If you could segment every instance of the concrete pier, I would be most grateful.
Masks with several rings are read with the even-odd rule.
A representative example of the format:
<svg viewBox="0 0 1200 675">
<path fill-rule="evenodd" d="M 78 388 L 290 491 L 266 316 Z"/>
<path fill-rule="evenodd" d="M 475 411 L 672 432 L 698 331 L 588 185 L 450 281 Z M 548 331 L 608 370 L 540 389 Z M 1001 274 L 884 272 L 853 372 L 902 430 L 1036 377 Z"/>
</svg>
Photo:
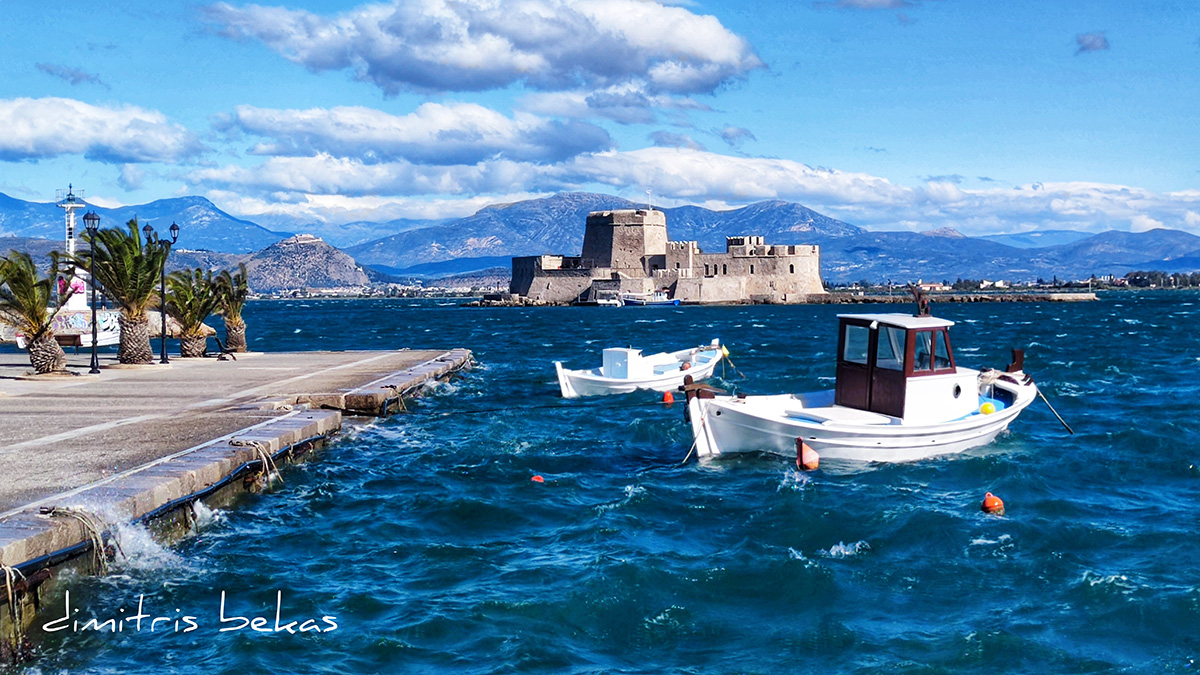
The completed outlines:
<svg viewBox="0 0 1200 675">
<path fill-rule="evenodd" d="M 112 525 L 124 522 L 166 520 L 187 525 L 192 501 L 216 499 L 260 486 L 271 465 L 296 460 L 340 429 L 345 415 L 382 415 L 398 409 L 425 382 L 447 376 L 471 364 L 469 350 L 443 351 L 310 352 L 238 354 L 236 361 L 174 358 L 169 364 L 119 369 L 109 357 L 98 376 L 28 378 L 29 366 L 25 353 L 0 354 L 0 550 L 0 564 L 31 577 L 17 584 L 18 603 L 30 606 L 57 568 L 81 558 L 90 572 L 96 566 L 86 564 L 98 534 L 63 509 L 78 508 Z M 7 597 L 0 596 L 0 635 L 12 639 Z M 83 374 L 88 370 L 88 354 L 69 354 L 70 369 Z"/>
</svg>

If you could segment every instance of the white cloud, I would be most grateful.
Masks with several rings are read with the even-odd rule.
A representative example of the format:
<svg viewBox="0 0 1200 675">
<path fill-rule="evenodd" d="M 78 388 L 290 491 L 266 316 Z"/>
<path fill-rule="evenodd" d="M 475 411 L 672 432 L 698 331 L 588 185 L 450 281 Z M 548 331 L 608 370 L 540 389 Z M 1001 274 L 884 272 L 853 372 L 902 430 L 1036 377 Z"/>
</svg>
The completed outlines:
<svg viewBox="0 0 1200 675">
<path fill-rule="evenodd" d="M 714 130 L 729 146 L 738 149 L 748 140 L 758 140 L 755 136 L 749 129 L 728 125 L 723 128 Z"/>
<path fill-rule="evenodd" d="M 408 0 L 391 4 L 363 5 L 331 18 L 304 11 L 253 5 L 238 8 L 223 2 L 205 8 L 209 19 L 227 37 L 258 40 L 289 59 L 314 71 L 347 69 L 391 95 L 404 91 L 479 91 L 521 84 L 536 90 L 555 91 L 605 87 L 626 82 L 644 82 L 648 91 L 675 94 L 712 92 L 719 86 L 765 66 L 745 40 L 725 28 L 715 17 L 647 0 L 524 0 L 515 3 L 492 0 Z"/>
<path fill-rule="evenodd" d="M 134 164 L 125 164 L 121 168 L 118 178 L 118 183 L 124 190 L 135 190 L 141 188 L 144 182 L 147 173 L 140 167 Z"/>
<path fill-rule="evenodd" d="M 687 111 L 691 110 L 708 111 L 712 108 L 689 97 L 648 94 L 643 83 L 628 83 L 594 91 L 536 92 L 523 96 L 519 107 L 527 112 L 569 118 L 596 118 L 607 119 L 622 124 L 649 124 L 657 121 L 659 110 Z"/>
<path fill-rule="evenodd" d="M 109 107 L 95 106 L 72 99 L 49 97 L 37 99 L 23 98 L 0 100 L 0 161 L 48 158 L 61 155 L 81 154 L 92 160 L 109 163 L 173 162 L 199 152 L 202 148 L 194 135 L 182 127 L 170 122 L 161 113 L 132 106 Z"/>
<path fill-rule="evenodd" d="M 191 185 L 235 189 L 239 188 L 276 195 L 277 200 L 287 193 L 295 195 L 363 195 L 392 196 L 437 195 L 467 195 L 520 191 L 523 186 L 535 182 L 546 169 L 536 164 L 515 162 L 507 160 L 493 160 L 471 165 L 440 166 L 420 165 L 405 161 L 367 163 L 358 159 L 338 157 L 323 153 L 310 157 L 273 157 L 254 167 L 233 166 L 199 169 L 189 175 Z"/>
<path fill-rule="evenodd" d="M 656 198 L 674 202 L 740 205 L 759 200 L 780 199 L 798 202 L 827 214 L 867 228 L 925 230 L 949 226 L 971 235 L 1044 229 L 1134 229 L 1160 226 L 1200 230 L 1200 190 L 1162 194 L 1130 186 L 1079 182 L 1030 184 L 1012 188 L 965 189 L 950 182 L 935 182 L 915 187 L 904 186 L 871 174 L 812 167 L 792 160 L 724 155 L 689 146 L 682 136 L 662 138 L 682 147 L 650 147 L 627 152 L 611 151 L 583 154 L 559 163 L 534 163 L 495 158 L 471 164 L 440 166 L 398 161 L 370 163 L 323 154 L 312 157 L 274 157 L 251 167 L 232 166 L 195 170 L 189 178 L 194 189 L 234 191 L 258 199 L 300 204 L 315 199 L 400 199 L 434 203 L 445 209 L 460 199 L 491 201 L 502 195 L 545 193 L 566 190 L 628 191 L 631 186 L 652 188 Z"/>
<path fill-rule="evenodd" d="M 1164 227 L 1163 222 L 1142 214 L 1138 214 L 1131 218 L 1131 225 L 1130 230 L 1133 232 L 1143 232 Z"/>
<path fill-rule="evenodd" d="M 1108 41 L 1104 32 L 1092 32 L 1077 35 L 1076 39 L 1079 46 L 1076 55 L 1089 52 L 1109 50 L 1110 46 Z"/>
<path fill-rule="evenodd" d="M 300 199 L 292 201 L 279 201 L 254 197 L 227 190 L 211 190 L 204 195 L 229 213 L 250 219 L 267 215 L 289 217 L 301 221 L 316 221 L 324 223 L 381 222 L 399 219 L 433 220 L 468 216 L 489 205 L 499 202 L 511 202 L 547 196 L 545 194 L 524 192 L 450 199 L 438 199 L 368 196 L 326 195 L 302 195 Z"/>
<path fill-rule="evenodd" d="M 239 106 L 232 116 L 218 120 L 218 127 L 231 128 L 269 139 L 253 147 L 250 154 L 295 156 L 324 153 L 376 162 L 404 159 L 415 163 L 448 165 L 469 164 L 495 157 L 524 161 L 559 161 L 583 152 L 591 152 L 611 148 L 612 141 L 607 132 L 591 124 L 575 120 L 563 122 L 519 112 L 514 119 L 477 104 L 453 104 L 425 103 L 410 115 L 396 116 L 372 108 L 358 107 L 336 107 L 331 109 L 279 110 Z"/>
</svg>

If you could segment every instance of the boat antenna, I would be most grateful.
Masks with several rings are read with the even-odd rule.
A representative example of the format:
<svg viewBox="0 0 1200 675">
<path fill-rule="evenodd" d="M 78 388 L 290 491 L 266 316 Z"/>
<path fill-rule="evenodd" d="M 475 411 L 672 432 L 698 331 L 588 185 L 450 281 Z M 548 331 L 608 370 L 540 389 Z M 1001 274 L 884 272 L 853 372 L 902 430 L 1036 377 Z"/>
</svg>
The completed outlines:
<svg viewBox="0 0 1200 675">
<path fill-rule="evenodd" d="M 917 312 L 914 316 L 920 317 L 931 315 L 930 303 L 924 292 L 919 286 L 915 285 L 910 282 L 908 287 L 913 296 L 917 306 Z"/>
</svg>

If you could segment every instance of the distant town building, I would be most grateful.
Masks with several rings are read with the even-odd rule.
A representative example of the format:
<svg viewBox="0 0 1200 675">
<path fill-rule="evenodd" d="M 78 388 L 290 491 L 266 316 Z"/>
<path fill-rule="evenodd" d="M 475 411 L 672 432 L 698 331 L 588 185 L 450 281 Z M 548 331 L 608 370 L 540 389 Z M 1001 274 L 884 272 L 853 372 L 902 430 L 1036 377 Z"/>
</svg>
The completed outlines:
<svg viewBox="0 0 1200 675">
<path fill-rule="evenodd" d="M 952 287 L 943 283 L 933 282 L 924 282 L 919 279 L 916 285 L 920 290 L 927 292 L 939 292 L 952 290 Z"/>
<path fill-rule="evenodd" d="M 510 292 L 537 301 L 560 303 L 593 301 L 601 296 L 622 293 L 647 294 L 663 290 L 683 302 L 707 303 L 750 302 L 783 303 L 803 302 L 808 295 L 825 293 L 820 275 L 819 247 L 814 245 L 766 245 L 761 236 L 727 237 L 725 253 L 704 253 L 695 241 L 669 241 L 665 213 L 657 210 L 631 209 L 593 212 L 587 218 L 581 256 L 549 255 L 513 257 Z"/>
</svg>

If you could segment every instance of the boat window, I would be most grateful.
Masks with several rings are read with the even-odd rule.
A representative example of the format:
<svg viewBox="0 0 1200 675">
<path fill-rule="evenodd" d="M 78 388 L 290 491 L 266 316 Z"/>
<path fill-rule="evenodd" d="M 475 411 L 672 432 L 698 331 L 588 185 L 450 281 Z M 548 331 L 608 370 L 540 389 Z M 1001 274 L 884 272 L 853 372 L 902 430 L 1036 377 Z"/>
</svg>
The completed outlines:
<svg viewBox="0 0 1200 675">
<path fill-rule="evenodd" d="M 947 342 L 947 336 L 945 331 L 937 331 L 935 342 L 934 363 L 935 369 L 939 370 L 951 368 L 951 364 Z"/>
<path fill-rule="evenodd" d="M 870 332 L 869 327 L 851 324 L 846 326 L 845 339 L 842 358 L 846 361 L 865 365 L 868 361 L 868 356 Z"/>
<path fill-rule="evenodd" d="M 906 331 L 901 328 L 885 326 L 880 329 L 876 354 L 876 367 L 891 370 L 903 370 L 903 361 L 906 344 Z"/>
<path fill-rule="evenodd" d="M 913 367 L 914 371 L 927 371 L 932 369 L 932 364 L 931 357 L 932 351 L 933 331 L 919 331 L 915 333 L 916 339 L 914 347 L 914 360 Z"/>
</svg>

